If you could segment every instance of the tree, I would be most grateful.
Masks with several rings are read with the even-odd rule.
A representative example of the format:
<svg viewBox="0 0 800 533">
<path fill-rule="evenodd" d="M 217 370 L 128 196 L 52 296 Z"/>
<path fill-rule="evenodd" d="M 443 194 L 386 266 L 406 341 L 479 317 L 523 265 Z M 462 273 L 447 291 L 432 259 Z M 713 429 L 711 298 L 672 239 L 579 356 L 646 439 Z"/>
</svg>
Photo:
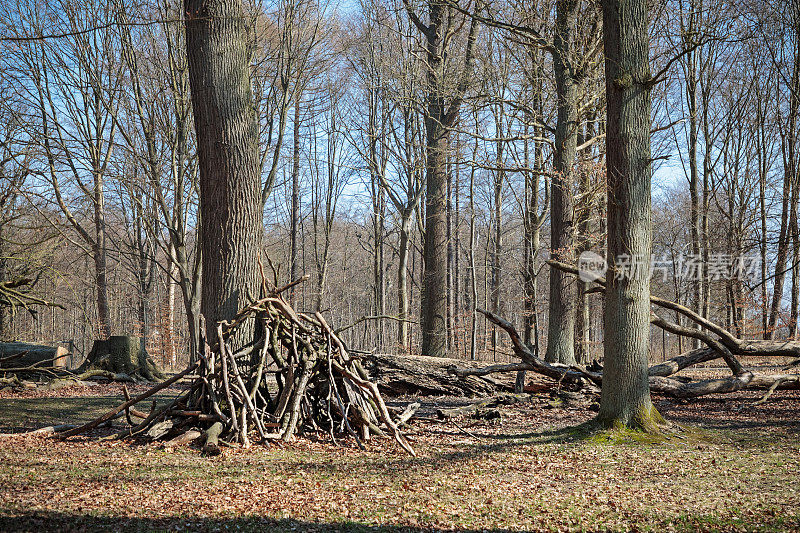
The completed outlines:
<svg viewBox="0 0 800 533">
<path fill-rule="evenodd" d="M 608 279 L 606 294 L 604 352 L 605 356 L 599 422 L 607 427 L 620 425 L 653 431 L 661 419 L 651 401 L 648 378 L 650 315 L 649 263 L 651 251 L 651 199 L 650 96 L 651 76 L 649 62 L 648 14 L 646 0 L 603 0 L 603 36 L 605 56 L 607 119 L 606 151 L 607 155 L 608 213 L 607 241 L 609 261 L 626 255 L 638 261 L 645 261 L 644 268 L 624 272 L 616 271 Z"/>
<path fill-rule="evenodd" d="M 263 234 L 258 120 L 251 87 L 250 70 L 251 51 L 250 18 L 241 0 L 187 0 L 185 20 L 189 76 L 197 142 L 200 177 L 200 196 L 203 282 L 202 286 L 201 311 L 209 325 L 232 317 L 252 297 L 256 297 L 259 280 L 258 259 L 260 255 Z M 241 344 L 251 339 L 252 327 L 243 329 L 234 342 Z"/>
<path fill-rule="evenodd" d="M 410 18 L 424 38 L 426 76 L 427 80 L 425 110 L 426 150 L 426 185 L 423 296 L 421 317 L 422 335 L 422 354 L 441 358 L 446 355 L 447 345 L 447 234 L 446 230 L 447 200 L 447 157 L 449 150 L 449 130 L 455 125 L 469 80 L 477 31 L 477 18 L 471 18 L 465 48 L 463 67 L 454 76 L 445 60 L 452 46 L 452 39 L 460 26 L 451 10 L 446 4 L 431 0 L 427 4 L 428 24 L 423 23 L 408 1 L 404 0 Z"/>
<path fill-rule="evenodd" d="M 111 331 L 112 310 L 109 300 L 109 264 L 106 196 L 109 165 L 116 141 L 117 126 L 114 119 L 121 82 L 119 49 L 114 31 L 108 27 L 114 16 L 113 6 L 91 2 L 75 5 L 60 2 L 52 4 L 47 13 L 39 11 L 35 5 L 20 3 L 16 30 L 36 35 L 45 33 L 54 27 L 63 29 L 69 36 L 57 41 L 44 39 L 26 42 L 14 49 L 10 59 L 21 88 L 20 92 L 37 123 L 33 125 L 44 161 L 41 175 L 45 176 L 53 193 L 52 201 L 68 222 L 67 226 L 77 237 L 63 233 L 73 244 L 86 252 L 93 260 L 97 310 L 96 335 L 105 339 Z"/>
</svg>

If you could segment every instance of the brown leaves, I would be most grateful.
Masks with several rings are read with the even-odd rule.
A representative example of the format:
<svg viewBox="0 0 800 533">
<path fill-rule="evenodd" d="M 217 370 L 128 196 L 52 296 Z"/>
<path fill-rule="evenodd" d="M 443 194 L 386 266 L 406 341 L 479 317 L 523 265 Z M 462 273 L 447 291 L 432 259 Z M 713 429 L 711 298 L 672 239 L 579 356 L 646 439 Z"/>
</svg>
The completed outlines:
<svg viewBox="0 0 800 533">
<path fill-rule="evenodd" d="M 219 457 L 207 460 L 188 448 L 163 449 L 156 445 L 87 441 L 60 442 L 41 439 L 21 439 L 12 446 L 0 445 L 0 526 L 5 515 L 30 530 L 81 526 L 95 530 L 108 521 L 131 520 L 142 529 L 223 529 L 236 527 L 267 530 L 339 529 L 343 522 L 425 529 L 509 530 L 702 529 L 793 528 L 798 522 L 799 495 L 795 489 L 800 469 L 795 414 L 800 402 L 795 394 L 779 391 L 770 402 L 756 409 L 739 411 L 712 398 L 686 404 L 661 401 L 658 406 L 674 420 L 693 420 L 729 430 L 705 432 L 700 440 L 690 436 L 657 445 L 606 445 L 577 440 L 557 429 L 584 421 L 594 414 L 582 409 L 544 409 L 545 397 L 534 397 L 531 403 L 504 406 L 503 425 L 465 418 L 457 422 L 476 437 L 467 436 L 450 422 L 416 422 L 411 427 L 419 457 L 408 457 L 387 439 L 372 440 L 363 454 L 347 438 L 341 447 L 332 446 L 324 435 L 305 437 L 272 449 L 230 447 Z"/>
</svg>

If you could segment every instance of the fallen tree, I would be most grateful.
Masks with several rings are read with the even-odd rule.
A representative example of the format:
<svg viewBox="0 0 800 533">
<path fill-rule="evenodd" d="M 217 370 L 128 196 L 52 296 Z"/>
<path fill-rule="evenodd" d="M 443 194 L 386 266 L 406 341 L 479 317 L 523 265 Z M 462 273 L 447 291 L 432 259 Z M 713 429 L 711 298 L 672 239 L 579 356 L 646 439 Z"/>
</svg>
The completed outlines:
<svg viewBox="0 0 800 533">
<path fill-rule="evenodd" d="M 462 396 L 483 396 L 501 391 L 513 391 L 513 385 L 492 378 L 475 375 L 461 377 L 454 374 L 451 370 L 459 361 L 454 359 L 421 356 L 378 354 L 369 354 L 358 357 L 371 380 L 375 382 L 383 393 L 396 396 L 410 394 Z"/>
<path fill-rule="evenodd" d="M 745 356 L 770 357 L 800 357 L 800 341 L 770 341 L 739 339 L 724 328 L 697 314 L 687 307 L 652 295 L 651 302 L 654 306 L 673 311 L 702 326 L 704 330 L 689 328 L 671 322 L 653 311 L 651 315 L 651 323 L 672 333 L 698 339 L 707 345 L 649 368 L 649 382 L 651 391 L 679 398 L 691 398 L 716 393 L 727 393 L 745 389 L 767 389 L 770 395 L 775 389 L 800 389 L 800 374 L 780 374 L 770 375 L 756 374 L 745 369 L 738 358 Z M 511 323 L 489 311 L 478 309 L 491 322 L 507 332 L 511 340 L 515 356 L 522 362 L 481 368 L 453 369 L 457 376 L 483 376 L 493 373 L 529 370 L 559 381 L 580 386 L 582 382 L 589 381 L 597 385 L 602 384 L 602 372 L 592 371 L 579 366 L 569 367 L 547 363 L 535 356 L 533 352 L 523 341 Z M 731 376 L 724 378 L 693 381 L 673 378 L 674 374 L 695 364 L 722 359 L 731 370 Z M 574 275 L 580 274 L 576 267 L 548 259 L 549 266 Z M 601 277 L 593 281 L 597 285 L 586 292 L 603 292 L 606 281 Z"/>
<path fill-rule="evenodd" d="M 64 346 L 51 346 L 18 342 L 0 342 L 0 368 L 4 364 L 10 364 L 17 367 L 24 367 L 40 363 L 48 363 L 52 366 L 58 368 L 66 368 L 69 352 Z"/>
<path fill-rule="evenodd" d="M 288 441 L 304 430 L 327 432 L 335 440 L 337 434 L 350 433 L 361 448 L 373 435 L 393 437 L 403 449 L 413 455 L 413 449 L 399 429 L 413 414 L 413 409 L 398 414 L 387 407 L 377 386 L 319 312 L 312 315 L 297 312 L 279 295 L 295 283 L 274 290 L 241 310 L 230 322 L 224 321 L 215 325 L 213 340 L 207 336 L 204 320 L 201 319 L 201 350 L 194 363 L 178 374 L 133 398 L 86 424 L 57 433 L 63 438 L 84 434 L 124 414 L 132 422 L 130 427 L 109 437 L 115 439 L 139 436 L 172 442 L 183 442 L 200 435 L 205 453 L 218 453 L 220 443 L 237 442 L 246 447 L 255 441 L 268 445 L 271 440 Z M 135 411 L 133 407 L 184 378 L 190 381 L 181 394 L 160 408 L 153 405 L 149 413 Z M 233 347 L 232 342 L 240 328 L 253 326 L 248 321 L 256 321 L 257 338 L 247 346 Z M 131 416 L 143 418 L 140 423 L 133 423 Z"/>
</svg>

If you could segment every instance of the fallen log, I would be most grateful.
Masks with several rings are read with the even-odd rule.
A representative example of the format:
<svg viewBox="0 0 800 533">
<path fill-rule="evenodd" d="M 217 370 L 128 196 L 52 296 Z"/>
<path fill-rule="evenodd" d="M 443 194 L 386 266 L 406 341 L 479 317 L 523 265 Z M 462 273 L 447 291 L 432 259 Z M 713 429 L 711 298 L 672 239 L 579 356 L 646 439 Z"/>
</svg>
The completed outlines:
<svg viewBox="0 0 800 533">
<path fill-rule="evenodd" d="M 61 435 L 64 439 L 90 430 L 94 428 L 141 401 L 170 386 L 198 368 L 200 362 L 195 362 L 181 372 L 132 399 L 125 402 L 116 408 L 101 416 L 79 427 L 66 431 Z"/>
<path fill-rule="evenodd" d="M 164 446 L 171 447 L 182 446 L 190 443 L 196 440 L 202 436 L 202 432 L 195 430 L 188 430 L 166 442 Z"/>
<path fill-rule="evenodd" d="M 462 396 L 483 396 L 505 390 L 512 390 L 514 385 L 478 375 L 460 376 L 452 371 L 463 361 L 452 359 L 421 356 L 378 354 L 371 354 L 358 357 L 370 380 L 374 381 L 384 394 L 398 396 L 412 394 Z"/>
<path fill-rule="evenodd" d="M 10 367 L 33 367 L 46 364 L 50 367 L 64 369 L 67 367 L 67 362 L 70 354 L 66 347 L 58 346 L 50 346 L 33 344 L 18 342 L 0 342 L 0 368 L 4 371 L 11 371 L 6 369 Z"/>
<path fill-rule="evenodd" d="M 650 391 L 678 398 L 693 398 L 716 393 L 726 393 L 749 389 L 768 389 L 773 386 L 783 389 L 800 388 L 800 374 L 763 376 L 744 370 L 728 378 L 693 381 L 686 381 L 668 377 L 695 364 L 723 357 L 720 352 L 711 348 L 701 348 L 653 366 L 649 372 Z M 488 367 L 473 369 L 457 368 L 452 370 L 456 375 L 468 376 L 474 373 L 481 374 L 511 372 L 522 370 L 530 370 L 564 383 L 568 382 L 579 383 L 580 378 L 585 378 L 598 385 L 602 385 L 602 372 L 593 372 L 581 367 L 568 367 L 546 363 L 535 357 L 531 349 L 522 342 L 518 333 L 511 323 L 488 311 L 477 309 L 489 320 L 506 331 L 510 336 L 515 355 L 523 362 L 506 365 L 493 365 Z"/>
<path fill-rule="evenodd" d="M 650 377 L 668 377 L 684 369 L 694 365 L 714 360 L 720 357 L 719 353 L 707 347 L 705 348 L 699 348 L 672 358 L 663 362 L 650 367 L 648 373 Z"/>
<path fill-rule="evenodd" d="M 468 415 L 472 416 L 480 413 L 485 410 L 501 406 L 519 404 L 519 403 L 530 402 L 530 396 L 521 394 L 502 394 L 487 398 L 462 406 L 450 408 L 441 408 L 436 410 L 437 417 L 442 420 L 448 420 L 462 417 Z"/>
<path fill-rule="evenodd" d="M 60 425 L 54 425 L 45 427 L 30 431 L 17 433 L 4 433 L 0 434 L 0 439 L 4 439 L 18 437 L 38 436 L 49 435 L 60 433 L 76 427 L 74 424 L 62 424 Z"/>
</svg>

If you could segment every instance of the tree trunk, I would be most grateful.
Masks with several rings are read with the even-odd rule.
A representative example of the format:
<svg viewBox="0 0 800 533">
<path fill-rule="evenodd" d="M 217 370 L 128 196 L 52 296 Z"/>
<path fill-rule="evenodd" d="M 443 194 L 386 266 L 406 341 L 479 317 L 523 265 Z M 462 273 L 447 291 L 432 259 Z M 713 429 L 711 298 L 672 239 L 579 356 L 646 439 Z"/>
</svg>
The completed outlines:
<svg viewBox="0 0 800 533">
<path fill-rule="evenodd" d="M 797 124 L 800 111 L 800 55 L 800 44 L 795 33 L 795 46 L 791 79 L 791 85 L 789 89 L 789 109 L 785 133 L 781 133 L 783 137 L 784 165 L 784 175 L 781 211 L 781 220 L 776 261 L 774 287 L 770 311 L 768 329 L 768 338 L 772 338 L 778 325 L 783 298 L 785 274 L 785 264 L 788 256 L 790 240 L 792 243 L 794 264 L 791 268 L 793 275 L 793 282 L 797 277 L 795 270 L 797 257 L 795 252 L 798 246 L 795 242 L 796 238 L 798 199 L 799 189 L 796 156 Z M 796 307 L 791 310 L 792 317 L 796 320 L 794 324 L 790 323 L 790 330 L 796 329 L 796 322 L 797 312 Z M 793 286 L 792 295 L 793 305 L 797 303 Z M 790 336 L 795 332 L 790 331 Z"/>
<path fill-rule="evenodd" d="M 606 82 L 607 118 L 606 149 L 607 153 L 608 227 L 607 245 L 610 263 L 623 254 L 649 265 L 651 252 L 650 81 L 647 0 L 602 0 Z M 638 268 L 626 275 L 609 276 L 606 293 L 603 382 L 598 420 L 605 426 L 614 427 L 618 425 L 653 430 L 661 419 L 651 402 L 648 380 L 648 366 L 650 319 L 650 297 L 649 268 Z"/>
<path fill-rule="evenodd" d="M 445 165 L 446 150 L 448 145 L 446 132 L 440 122 L 441 113 L 428 111 L 436 117 L 426 117 L 427 143 L 427 182 L 425 235 L 423 251 L 424 255 L 422 327 L 422 354 L 434 357 L 442 357 L 446 356 L 447 340 L 447 274 L 446 197 L 447 181 Z"/>
<path fill-rule="evenodd" d="M 428 4 L 429 25 L 424 25 L 414 13 L 412 19 L 425 37 L 426 55 L 425 67 L 426 77 L 425 127 L 426 131 L 426 185 L 424 257 L 422 310 L 421 315 L 422 339 L 422 354 L 430 356 L 444 356 L 448 345 L 447 334 L 447 220 L 447 173 L 446 164 L 449 147 L 449 129 L 455 124 L 467 85 L 468 76 L 472 68 L 472 59 L 476 36 L 477 20 L 472 17 L 466 41 L 463 69 L 453 91 L 448 82 L 445 61 L 450 32 L 449 26 L 453 14 L 445 4 L 430 0 Z"/>
<path fill-rule="evenodd" d="M 576 257 L 591 249 L 590 223 L 593 207 L 595 202 L 591 196 L 591 173 L 592 150 L 591 145 L 581 157 L 579 173 L 579 193 L 584 200 L 580 210 L 577 215 Z M 589 363 L 589 339 L 590 317 L 588 296 L 585 292 L 589 284 L 577 278 L 575 337 L 576 337 L 575 350 L 576 361 L 581 364 Z M 585 132 L 579 139 L 580 145 L 594 137 L 594 113 L 590 113 L 584 126 Z"/>
<path fill-rule="evenodd" d="M 503 152 L 504 144 L 502 140 L 497 140 L 497 157 L 496 162 L 497 168 L 494 173 L 493 196 L 493 211 L 491 216 L 493 223 L 491 242 L 492 246 L 490 255 L 491 265 L 490 291 L 491 309 L 495 314 L 502 314 L 501 305 L 501 284 L 502 274 L 501 265 L 502 243 L 502 202 L 503 186 L 505 179 L 505 173 L 503 169 Z M 496 351 L 498 343 L 498 333 L 497 328 L 493 326 L 491 333 L 492 351 Z M 498 135 L 502 135 L 502 111 L 500 118 L 496 120 Z"/>
<path fill-rule="evenodd" d="M 176 279 L 178 278 L 179 272 L 177 267 L 172 260 L 174 252 L 170 252 L 168 277 L 167 278 L 167 320 L 164 347 L 166 360 L 168 360 L 170 365 L 170 369 L 176 369 L 176 356 L 175 335 L 176 331 L 175 322 L 175 313 Z"/>
<path fill-rule="evenodd" d="M 573 211 L 573 170 L 576 154 L 579 122 L 578 109 L 579 82 L 570 62 L 575 51 L 576 20 L 579 3 L 574 0 L 559 0 L 556 5 L 557 9 L 553 59 L 558 105 L 554 152 L 554 174 L 551 192 L 551 258 L 572 263 L 574 254 L 573 243 L 574 230 Z M 574 340 L 576 287 L 576 279 L 561 272 L 551 271 L 549 287 L 548 331 L 546 361 L 575 365 Z"/>
<path fill-rule="evenodd" d="M 8 274 L 8 262 L 6 254 L 6 249 L 4 235 L 4 224 L 0 222 L 0 283 L 5 282 Z M 8 337 L 10 322 L 10 315 L 6 306 L 0 306 L 0 341 L 4 341 Z"/>
<path fill-rule="evenodd" d="M 189 72 L 197 142 L 200 176 L 200 207 L 202 215 L 202 246 L 203 276 L 201 308 L 209 327 L 220 320 L 231 319 L 250 297 L 256 297 L 259 277 L 258 266 L 263 230 L 261 206 L 261 178 L 259 174 L 258 126 L 250 83 L 251 33 L 245 8 L 241 0 L 186 0 L 186 36 Z M 233 342 L 240 345 L 252 340 L 253 328 L 244 327 Z"/>
<path fill-rule="evenodd" d="M 301 92 L 298 88 L 295 102 L 293 132 L 293 150 L 291 208 L 290 247 L 290 282 L 299 278 L 298 265 L 298 237 L 300 217 L 300 130 L 301 123 L 300 118 L 300 110 Z M 295 290 L 293 287 L 290 293 L 290 301 L 293 302 Z"/>
<path fill-rule="evenodd" d="M 409 210 L 402 213 L 400 229 L 400 238 L 398 252 L 398 285 L 397 287 L 398 303 L 398 344 L 408 354 L 411 348 L 409 342 L 409 325 L 406 320 L 409 314 L 408 285 L 408 273 L 409 243 L 411 228 L 411 218 L 412 214 Z"/>
<path fill-rule="evenodd" d="M 469 245 L 468 254 L 470 278 L 470 299 L 471 313 L 470 336 L 470 359 L 474 361 L 477 357 L 477 299 L 478 295 L 476 275 L 475 253 L 476 237 L 475 187 L 475 178 L 476 168 L 473 166 L 470 171 L 469 188 L 469 207 L 470 215 L 469 238 Z M 473 161 L 477 154 L 479 143 L 476 141 L 474 146 Z"/>
</svg>

